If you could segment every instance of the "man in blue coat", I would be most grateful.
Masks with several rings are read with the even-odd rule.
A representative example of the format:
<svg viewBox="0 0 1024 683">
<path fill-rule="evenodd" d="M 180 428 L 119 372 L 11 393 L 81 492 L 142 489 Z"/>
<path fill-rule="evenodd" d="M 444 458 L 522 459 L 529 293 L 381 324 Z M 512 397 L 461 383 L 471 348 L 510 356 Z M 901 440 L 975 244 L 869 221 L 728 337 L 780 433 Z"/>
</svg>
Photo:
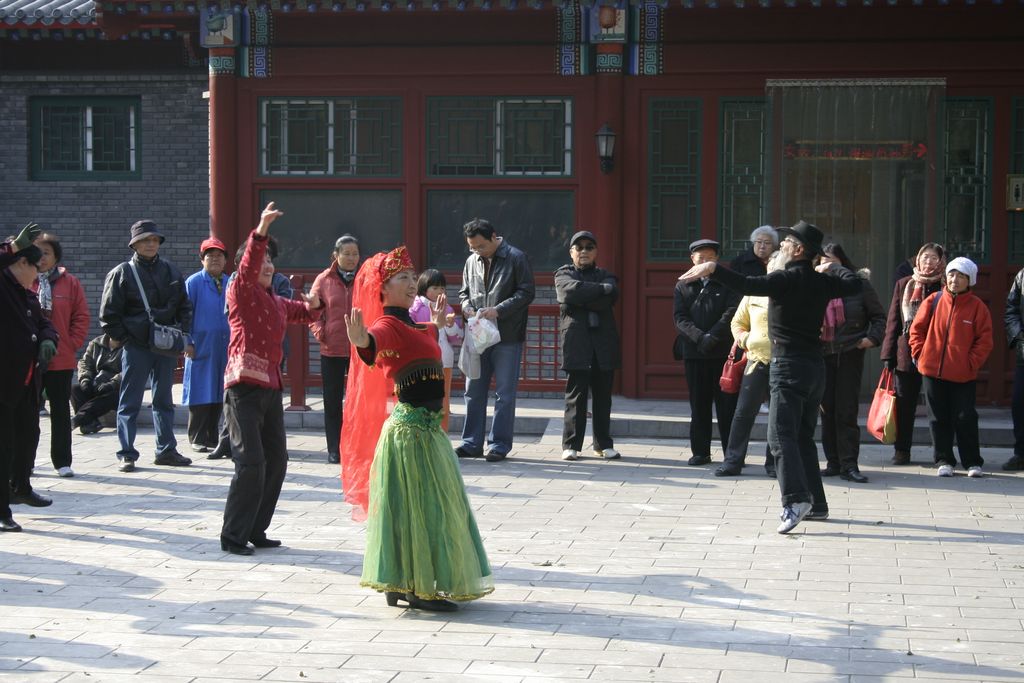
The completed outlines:
<svg viewBox="0 0 1024 683">
<path fill-rule="evenodd" d="M 193 323 L 192 332 L 195 348 L 194 358 L 186 358 L 183 379 L 183 404 L 189 407 L 188 438 L 193 451 L 206 453 L 218 445 L 218 426 L 223 406 L 223 387 L 230 331 L 225 310 L 225 299 L 228 277 L 224 272 L 227 257 L 225 244 L 215 238 L 209 238 L 201 243 L 200 252 L 203 269 L 189 277 L 184 286 L 193 307 Z"/>
</svg>

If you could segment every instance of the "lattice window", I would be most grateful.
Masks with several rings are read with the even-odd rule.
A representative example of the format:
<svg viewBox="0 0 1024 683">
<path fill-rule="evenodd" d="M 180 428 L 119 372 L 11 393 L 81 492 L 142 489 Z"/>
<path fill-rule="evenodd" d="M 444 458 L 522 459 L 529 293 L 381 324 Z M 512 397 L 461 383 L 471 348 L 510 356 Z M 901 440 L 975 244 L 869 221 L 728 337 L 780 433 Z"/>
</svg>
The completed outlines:
<svg viewBox="0 0 1024 683">
<path fill-rule="evenodd" d="M 1012 108 L 1012 135 L 1010 165 L 1010 172 L 1016 174 L 1024 174 L 1024 98 L 1014 98 Z M 1012 211 L 1009 215 L 1009 259 L 1011 263 L 1024 263 L 1024 213 Z"/>
<path fill-rule="evenodd" d="M 952 256 L 967 256 L 979 262 L 987 262 L 989 242 L 991 208 L 989 204 L 991 178 L 990 174 L 992 103 L 989 99 L 948 98 L 945 102 L 944 130 L 943 239 L 947 252 Z"/>
<path fill-rule="evenodd" d="M 434 176 L 567 176 L 572 174 L 572 100 L 565 98 L 546 99 L 542 98 L 428 97 L 427 128 L 427 151 L 428 173 Z"/>
<path fill-rule="evenodd" d="M 680 260 L 686 258 L 689 243 L 699 235 L 701 100 L 689 98 L 653 99 L 650 106 L 648 181 L 648 258 L 653 259 Z"/>
<path fill-rule="evenodd" d="M 722 107 L 720 199 L 720 240 L 726 254 L 744 252 L 749 246 L 749 232 L 764 222 L 767 201 L 765 180 L 767 117 L 766 101 L 762 98 L 750 99 L 722 99 Z"/>
<path fill-rule="evenodd" d="M 55 180 L 81 178 L 118 180 L 139 178 L 139 100 L 135 98 L 36 98 L 31 101 L 31 133 L 32 177 L 38 180 Z"/>
<path fill-rule="evenodd" d="M 259 126 L 260 170 L 263 175 L 386 176 L 398 176 L 401 169 L 401 100 L 397 98 L 357 98 L 278 99 L 261 99 Z"/>
</svg>

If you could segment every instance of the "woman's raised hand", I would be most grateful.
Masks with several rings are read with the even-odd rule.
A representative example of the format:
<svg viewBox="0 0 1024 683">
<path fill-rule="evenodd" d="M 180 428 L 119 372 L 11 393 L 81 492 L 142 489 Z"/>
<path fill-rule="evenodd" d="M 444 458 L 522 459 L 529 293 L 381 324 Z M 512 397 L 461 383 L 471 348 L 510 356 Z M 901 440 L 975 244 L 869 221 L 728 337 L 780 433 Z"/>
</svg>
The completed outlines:
<svg viewBox="0 0 1024 683">
<path fill-rule="evenodd" d="M 314 291 L 307 295 L 303 292 L 299 292 L 302 299 L 307 305 L 308 308 L 312 310 L 318 309 L 320 306 L 320 298 Z"/>
<path fill-rule="evenodd" d="M 443 328 L 448 324 L 446 311 L 447 305 L 447 299 L 446 294 L 442 293 L 437 298 L 431 305 L 431 322 L 439 328 Z"/>
<path fill-rule="evenodd" d="M 361 309 L 357 308 L 352 308 L 351 313 L 344 316 L 349 341 L 358 348 L 365 348 L 369 346 L 370 341 L 368 332 L 364 322 Z"/>
<path fill-rule="evenodd" d="M 275 202 L 270 202 L 262 212 L 259 223 L 256 230 L 259 235 L 264 236 L 268 234 L 270 224 L 275 221 L 278 217 L 282 216 L 283 212 L 275 209 Z"/>
</svg>

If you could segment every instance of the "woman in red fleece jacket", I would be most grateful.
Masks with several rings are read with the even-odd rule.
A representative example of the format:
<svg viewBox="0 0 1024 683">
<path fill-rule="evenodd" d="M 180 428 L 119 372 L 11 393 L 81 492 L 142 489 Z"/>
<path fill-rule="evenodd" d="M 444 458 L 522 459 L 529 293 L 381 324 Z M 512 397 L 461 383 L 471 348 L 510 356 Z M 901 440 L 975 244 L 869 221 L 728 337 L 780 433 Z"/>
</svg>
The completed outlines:
<svg viewBox="0 0 1024 683">
<path fill-rule="evenodd" d="M 935 462 L 938 466 L 938 477 L 952 477 L 956 461 L 953 451 L 954 434 L 962 466 L 967 468 L 969 477 L 981 477 L 983 460 L 980 454 L 978 431 L 978 417 L 975 406 L 977 374 L 993 348 L 991 315 L 987 305 L 969 290 L 977 282 L 977 266 L 968 258 L 958 257 L 946 265 L 946 287 L 922 303 L 910 328 L 909 343 L 912 358 L 922 376 L 933 444 Z"/>
</svg>

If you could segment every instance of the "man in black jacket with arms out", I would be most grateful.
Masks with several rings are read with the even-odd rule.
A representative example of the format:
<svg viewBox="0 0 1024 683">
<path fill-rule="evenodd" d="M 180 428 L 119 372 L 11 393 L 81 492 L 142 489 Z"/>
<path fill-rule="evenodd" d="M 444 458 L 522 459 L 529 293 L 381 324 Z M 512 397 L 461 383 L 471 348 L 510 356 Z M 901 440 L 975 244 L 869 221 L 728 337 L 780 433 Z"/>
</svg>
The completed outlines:
<svg viewBox="0 0 1024 683">
<path fill-rule="evenodd" d="M 764 276 L 743 276 L 710 262 L 696 265 L 679 278 L 685 283 L 707 277 L 743 294 L 770 297 L 768 320 L 772 343 L 770 377 L 769 442 L 776 461 L 783 506 L 778 533 L 788 533 L 806 517 L 825 519 L 829 512 L 821 480 L 814 434 L 824 387 L 824 366 L 820 336 L 826 306 L 831 299 L 855 294 L 861 290 L 863 279 L 843 268 L 838 275 L 826 274 L 834 265 L 826 264 L 816 273 L 810 260 L 822 251 L 822 232 L 815 226 L 800 220 L 794 227 L 777 229 L 782 240 L 779 257 L 783 269 Z"/>
</svg>

